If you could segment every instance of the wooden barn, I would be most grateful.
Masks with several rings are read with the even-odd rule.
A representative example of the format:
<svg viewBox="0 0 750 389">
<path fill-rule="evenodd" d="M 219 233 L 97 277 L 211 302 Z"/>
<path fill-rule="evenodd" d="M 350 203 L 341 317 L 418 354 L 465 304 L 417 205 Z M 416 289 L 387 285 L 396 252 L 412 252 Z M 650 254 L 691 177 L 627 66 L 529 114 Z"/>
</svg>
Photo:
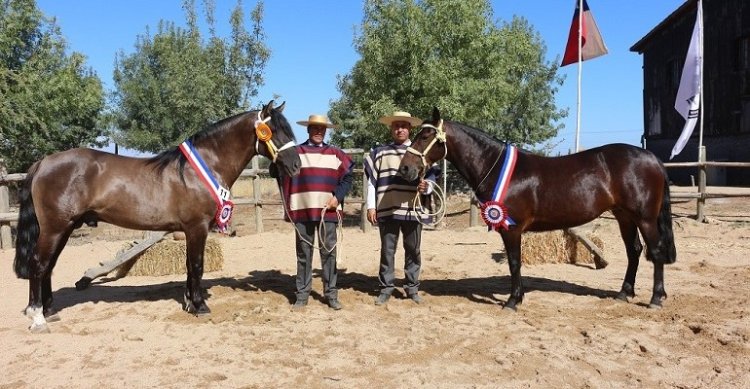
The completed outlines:
<svg viewBox="0 0 750 389">
<path fill-rule="evenodd" d="M 706 148 L 706 161 L 750 162 L 750 0 L 702 0 L 704 33 L 703 103 L 704 115 L 703 143 Z M 685 121 L 674 108 L 675 99 L 697 12 L 697 0 L 688 0 L 629 49 L 643 55 L 644 144 L 663 161 L 668 161 L 671 150 L 682 131 Z M 715 167 L 708 170 L 708 185 L 750 186 L 750 169 Z M 698 160 L 699 121 L 685 149 L 670 162 L 694 162 Z M 682 185 L 691 184 L 691 175 L 697 180 L 697 168 L 670 168 L 668 172 L 672 181 Z"/>
</svg>

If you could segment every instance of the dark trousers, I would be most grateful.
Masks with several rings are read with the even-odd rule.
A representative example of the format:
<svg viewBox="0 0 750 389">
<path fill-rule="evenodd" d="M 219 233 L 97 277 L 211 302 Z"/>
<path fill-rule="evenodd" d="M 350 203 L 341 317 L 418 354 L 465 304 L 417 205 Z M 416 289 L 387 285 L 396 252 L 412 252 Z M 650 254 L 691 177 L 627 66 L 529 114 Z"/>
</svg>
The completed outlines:
<svg viewBox="0 0 750 389">
<path fill-rule="evenodd" d="M 296 243 L 297 266 L 296 287 L 296 297 L 303 300 L 308 298 L 312 288 L 312 265 L 313 247 L 301 239 L 303 239 L 314 244 L 318 235 L 319 222 L 305 222 L 303 223 L 295 223 L 295 227 L 299 234 L 295 235 Z M 325 297 L 329 299 L 336 299 L 338 295 L 336 286 L 337 278 L 336 255 L 337 248 L 329 251 L 337 242 L 337 223 L 331 222 L 325 222 L 325 229 L 324 244 L 318 243 L 321 262 L 323 284 Z"/>
<path fill-rule="evenodd" d="M 420 251 L 422 226 L 419 222 L 413 221 L 407 221 L 391 220 L 378 223 L 381 242 L 381 250 L 379 276 L 379 281 L 382 293 L 391 295 L 395 287 L 394 283 L 395 279 L 395 265 L 394 260 L 399 234 L 403 232 L 403 246 L 405 253 L 405 259 L 404 268 L 405 280 L 404 289 L 407 295 L 411 295 L 417 293 L 419 286 L 419 278 L 421 267 L 421 255 Z"/>
</svg>

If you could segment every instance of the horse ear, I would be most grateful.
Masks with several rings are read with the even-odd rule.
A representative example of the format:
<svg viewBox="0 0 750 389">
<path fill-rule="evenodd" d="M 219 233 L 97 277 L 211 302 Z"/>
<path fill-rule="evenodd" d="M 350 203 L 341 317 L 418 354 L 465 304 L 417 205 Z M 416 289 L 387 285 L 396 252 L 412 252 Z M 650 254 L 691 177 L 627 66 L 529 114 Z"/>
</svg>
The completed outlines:
<svg viewBox="0 0 750 389">
<path fill-rule="evenodd" d="M 439 122 L 440 118 L 440 113 L 437 107 L 433 107 L 432 118 L 433 122 Z"/>
<path fill-rule="evenodd" d="M 275 109 L 280 113 L 282 113 L 285 107 L 286 102 L 285 101 Z"/>
<path fill-rule="evenodd" d="M 264 105 L 261 110 L 261 117 L 266 118 L 264 117 L 268 117 L 271 115 L 271 111 L 273 108 L 274 100 L 270 100 L 268 104 Z"/>
</svg>

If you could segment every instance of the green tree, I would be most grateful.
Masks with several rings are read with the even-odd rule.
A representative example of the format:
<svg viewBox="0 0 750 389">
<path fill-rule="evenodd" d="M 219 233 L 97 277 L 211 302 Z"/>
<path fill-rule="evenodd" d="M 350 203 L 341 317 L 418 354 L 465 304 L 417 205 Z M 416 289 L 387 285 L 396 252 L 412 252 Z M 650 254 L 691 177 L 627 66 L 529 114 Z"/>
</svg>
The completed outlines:
<svg viewBox="0 0 750 389">
<path fill-rule="evenodd" d="M 261 25 L 264 4 L 259 0 L 251 14 L 252 30 L 247 32 L 244 23 L 244 13 L 239 0 L 230 17 L 231 37 L 227 39 L 215 35 L 214 0 L 203 0 L 209 34 L 208 40 L 204 42 L 199 29 L 194 0 L 184 0 L 183 5 L 186 15 L 186 28 L 177 27 L 174 22 L 160 21 L 156 34 L 152 36 L 148 32 L 137 38 L 135 53 L 128 55 L 118 53 L 114 74 L 114 106 L 110 116 L 111 136 L 116 142 L 129 148 L 147 152 L 156 152 L 175 145 L 206 125 L 249 107 L 251 98 L 257 95 L 258 89 L 263 83 L 262 73 L 271 51 L 263 44 L 264 35 Z"/>
<path fill-rule="evenodd" d="M 1 0 L 0 5 L 0 152 L 9 172 L 23 172 L 35 161 L 54 152 L 82 146 L 97 145 L 97 139 L 102 133 L 97 119 L 105 104 L 104 93 L 100 79 L 85 64 L 85 57 L 79 53 L 65 54 L 66 44 L 54 20 L 47 19 L 36 6 L 35 0 Z"/>
<path fill-rule="evenodd" d="M 538 144 L 555 136 L 560 127 L 557 122 L 568 113 L 555 107 L 553 97 L 562 81 L 556 74 L 558 65 L 544 60 L 546 48 L 540 36 L 525 19 L 517 17 L 498 26 L 493 22 L 492 10 L 488 0 L 365 0 L 362 28 L 355 38 L 355 47 L 361 57 L 349 74 L 339 77 L 338 88 L 342 96 L 331 104 L 330 117 L 344 128 L 332 134 L 331 142 L 347 147 L 371 147 L 374 143 L 391 141 L 387 129 L 377 122 L 377 118 L 396 109 L 409 111 L 414 115 L 428 118 L 434 105 L 439 108 L 443 117 L 484 129 L 501 139 L 528 145 Z"/>
</svg>

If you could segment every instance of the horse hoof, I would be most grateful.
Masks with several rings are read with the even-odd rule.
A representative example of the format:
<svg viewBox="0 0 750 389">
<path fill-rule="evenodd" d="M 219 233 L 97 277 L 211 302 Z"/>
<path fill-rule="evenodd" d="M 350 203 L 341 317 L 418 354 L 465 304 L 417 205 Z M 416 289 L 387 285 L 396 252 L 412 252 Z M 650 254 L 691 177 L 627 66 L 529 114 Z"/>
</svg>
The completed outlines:
<svg viewBox="0 0 750 389">
<path fill-rule="evenodd" d="M 30 332 L 35 334 L 50 333 L 49 327 L 48 327 L 46 323 L 44 324 L 32 324 L 29 328 Z"/>
<path fill-rule="evenodd" d="M 198 317 L 203 316 L 209 315 L 211 312 L 211 310 L 206 306 L 208 305 L 203 304 L 200 308 L 196 310 L 193 314 Z"/>
<path fill-rule="evenodd" d="M 654 309 L 659 310 L 657 309 L 662 309 L 663 307 L 661 303 L 661 302 L 656 303 L 652 302 L 648 305 L 649 309 Z"/>
<path fill-rule="evenodd" d="M 196 308 L 194 304 L 191 302 L 186 302 L 186 304 L 184 308 L 185 311 L 196 316 L 204 316 L 210 314 L 211 311 L 205 303 L 201 304 L 199 308 Z"/>
<path fill-rule="evenodd" d="M 624 293 L 620 293 L 614 298 L 617 300 L 625 302 L 629 302 L 631 297 Z"/>
</svg>

